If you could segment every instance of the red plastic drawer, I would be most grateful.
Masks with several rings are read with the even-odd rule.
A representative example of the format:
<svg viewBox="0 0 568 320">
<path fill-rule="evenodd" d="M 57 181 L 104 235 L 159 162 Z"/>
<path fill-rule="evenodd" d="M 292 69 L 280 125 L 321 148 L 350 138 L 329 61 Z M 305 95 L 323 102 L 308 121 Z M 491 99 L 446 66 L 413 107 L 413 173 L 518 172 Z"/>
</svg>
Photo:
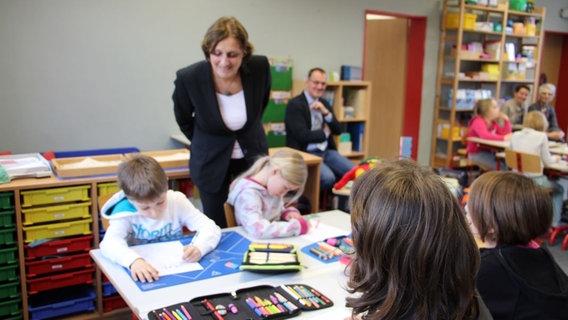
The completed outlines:
<svg viewBox="0 0 568 320">
<path fill-rule="evenodd" d="M 26 262 L 27 277 L 35 277 L 39 275 L 65 271 L 82 268 L 84 269 L 92 266 L 90 255 L 87 253 L 82 254 L 72 255 L 30 262 Z"/>
<path fill-rule="evenodd" d="M 117 309 L 127 307 L 127 303 L 124 301 L 120 295 L 113 295 L 115 296 L 111 296 L 103 298 L 103 310 L 105 313 Z"/>
<path fill-rule="evenodd" d="M 27 280 L 29 294 L 35 294 L 42 291 L 59 288 L 75 285 L 82 284 L 88 284 L 93 283 L 93 276 L 94 268 L 93 267 L 83 270 L 50 276 Z"/>
<path fill-rule="evenodd" d="M 47 242 L 35 247 L 31 247 L 28 245 L 25 246 L 25 256 L 26 260 L 37 259 L 45 256 L 56 255 L 78 252 L 88 252 L 92 248 L 91 243 L 93 236 L 88 234 L 87 236 L 68 238 L 66 238 L 59 240 Z"/>
</svg>

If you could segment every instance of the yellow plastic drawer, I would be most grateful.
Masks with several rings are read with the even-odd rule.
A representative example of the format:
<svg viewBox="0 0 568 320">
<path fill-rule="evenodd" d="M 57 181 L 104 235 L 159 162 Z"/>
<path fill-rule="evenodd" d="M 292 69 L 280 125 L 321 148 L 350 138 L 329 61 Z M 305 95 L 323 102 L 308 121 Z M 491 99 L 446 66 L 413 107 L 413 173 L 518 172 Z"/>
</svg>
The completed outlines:
<svg viewBox="0 0 568 320">
<path fill-rule="evenodd" d="M 86 201 L 90 200 L 89 190 L 91 186 L 87 185 L 80 186 L 57 188 L 41 189 L 21 192 L 22 198 L 22 207 L 29 207 L 37 205 L 52 204 L 79 201 Z"/>
<path fill-rule="evenodd" d="M 120 190 L 118 186 L 117 182 L 111 182 L 107 183 L 101 183 L 97 185 L 98 191 L 98 196 L 101 196 L 109 194 L 113 194 L 119 191 Z"/>
<path fill-rule="evenodd" d="M 87 202 L 67 204 L 51 206 L 46 206 L 29 209 L 21 209 L 24 217 L 23 224 L 26 225 L 31 225 L 35 223 L 53 222 L 57 221 L 73 219 L 85 219 L 91 217 L 89 207 L 92 203 L 88 200 Z"/>
<path fill-rule="evenodd" d="M 59 238 L 76 235 L 83 235 L 92 234 L 91 227 L 92 218 L 75 221 L 63 222 L 52 224 L 28 227 L 23 227 L 25 242 L 27 243 L 41 239 Z"/>
</svg>

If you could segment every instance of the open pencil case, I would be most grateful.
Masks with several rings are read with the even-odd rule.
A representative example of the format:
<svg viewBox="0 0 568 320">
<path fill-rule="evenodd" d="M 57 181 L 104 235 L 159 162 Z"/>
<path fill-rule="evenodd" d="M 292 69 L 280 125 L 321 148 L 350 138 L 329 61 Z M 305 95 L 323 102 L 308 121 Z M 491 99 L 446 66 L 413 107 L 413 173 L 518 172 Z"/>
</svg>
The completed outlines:
<svg viewBox="0 0 568 320">
<path fill-rule="evenodd" d="M 195 298 L 188 302 L 174 305 L 151 311 L 148 315 L 149 320 L 167 320 L 168 311 L 174 319 L 177 319 L 176 315 L 182 319 L 203 319 L 226 320 L 242 320 L 285 319 L 297 316 L 304 311 L 317 310 L 333 306 L 333 302 L 327 297 L 308 285 L 298 284 L 289 284 L 276 287 L 264 285 L 240 289 L 234 292 L 210 295 Z"/>
<path fill-rule="evenodd" d="M 245 252 L 240 269 L 246 271 L 273 273 L 288 272 L 293 272 L 298 271 L 302 268 L 298 252 L 296 245 L 277 243 L 254 243 L 254 242 L 249 245 L 249 249 Z"/>
<path fill-rule="evenodd" d="M 330 263 L 338 261 L 343 261 L 348 262 L 354 253 L 354 249 L 351 236 L 341 236 L 330 238 L 320 241 L 311 244 L 302 248 L 301 251 L 310 256 L 324 263 Z"/>
</svg>

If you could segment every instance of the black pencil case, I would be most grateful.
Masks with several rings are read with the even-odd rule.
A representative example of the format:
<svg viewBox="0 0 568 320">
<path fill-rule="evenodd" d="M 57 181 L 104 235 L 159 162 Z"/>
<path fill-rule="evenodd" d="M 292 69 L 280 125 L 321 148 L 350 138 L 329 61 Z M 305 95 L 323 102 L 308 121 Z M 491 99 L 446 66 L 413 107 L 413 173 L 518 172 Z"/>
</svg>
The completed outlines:
<svg viewBox="0 0 568 320">
<path fill-rule="evenodd" d="M 298 284 L 275 286 L 264 285 L 240 289 L 231 293 L 224 293 L 205 296 L 195 298 L 188 302 L 173 305 L 149 312 L 148 316 L 149 320 L 168 320 L 164 315 L 168 312 L 176 319 L 174 313 L 183 319 L 180 315 L 184 308 L 192 319 L 237 320 L 244 320 L 285 319 L 297 316 L 304 311 L 317 310 L 333 306 L 333 302 L 323 294 L 308 285 Z"/>
<path fill-rule="evenodd" d="M 294 272 L 301 270 L 301 266 L 300 259 L 296 245 L 277 243 L 251 243 L 247 252 L 245 252 L 240 269 L 246 271 L 271 273 Z"/>
</svg>

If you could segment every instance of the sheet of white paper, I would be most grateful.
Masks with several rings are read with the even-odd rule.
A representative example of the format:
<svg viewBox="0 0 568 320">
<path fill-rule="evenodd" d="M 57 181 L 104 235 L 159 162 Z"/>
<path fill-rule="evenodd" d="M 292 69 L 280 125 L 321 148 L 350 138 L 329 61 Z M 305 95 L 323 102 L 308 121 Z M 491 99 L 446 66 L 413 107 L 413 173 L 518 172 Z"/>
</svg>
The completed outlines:
<svg viewBox="0 0 568 320">
<path fill-rule="evenodd" d="M 130 247 L 134 250 L 156 269 L 158 270 L 160 276 L 175 274 L 192 271 L 201 270 L 204 268 L 197 262 L 193 263 L 187 262 L 182 259 L 183 249 L 183 244 L 179 241 L 172 241 L 170 242 L 164 242 L 154 243 Z"/>
<path fill-rule="evenodd" d="M 308 221 L 312 224 L 312 229 L 306 234 L 299 236 L 311 242 L 316 242 L 327 239 L 327 238 L 343 236 L 347 235 L 345 231 L 335 227 L 319 222 L 319 219 L 315 218 Z"/>
</svg>

